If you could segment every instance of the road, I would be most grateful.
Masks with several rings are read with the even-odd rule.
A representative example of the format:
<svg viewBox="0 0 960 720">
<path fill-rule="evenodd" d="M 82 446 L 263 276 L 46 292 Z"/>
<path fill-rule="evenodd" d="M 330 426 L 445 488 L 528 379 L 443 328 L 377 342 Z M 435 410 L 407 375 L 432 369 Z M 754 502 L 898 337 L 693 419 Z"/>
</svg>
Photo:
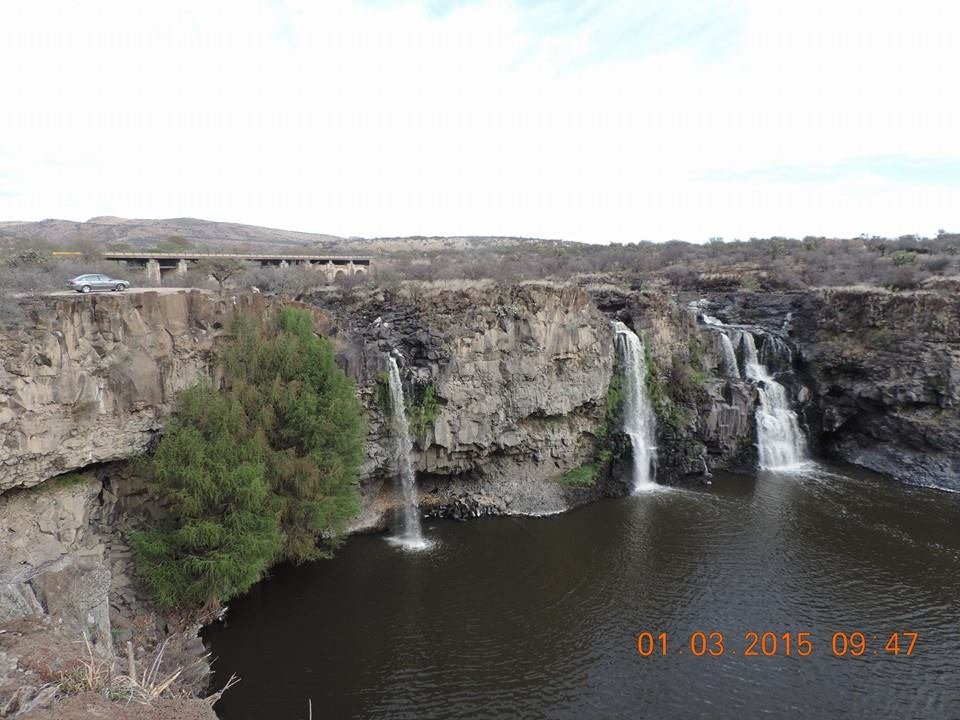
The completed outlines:
<svg viewBox="0 0 960 720">
<path fill-rule="evenodd" d="M 170 287 L 131 287 L 120 294 L 132 294 L 150 292 L 156 292 L 160 294 L 174 294 L 182 292 L 197 291 L 205 293 L 210 293 L 214 291 L 198 288 Z M 56 291 L 47 293 L 47 296 L 54 297 L 58 297 L 79 296 L 84 294 L 70 290 L 65 291 Z M 88 295 L 114 295 L 118 293 L 107 291 L 93 291 Z"/>
</svg>

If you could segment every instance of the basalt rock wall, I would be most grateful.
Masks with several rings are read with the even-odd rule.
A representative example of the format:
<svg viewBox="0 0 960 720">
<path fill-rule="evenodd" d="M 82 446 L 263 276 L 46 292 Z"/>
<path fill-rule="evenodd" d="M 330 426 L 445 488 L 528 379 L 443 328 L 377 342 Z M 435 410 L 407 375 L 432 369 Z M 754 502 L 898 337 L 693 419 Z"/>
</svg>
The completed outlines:
<svg viewBox="0 0 960 720">
<path fill-rule="evenodd" d="M 237 310 L 262 314 L 276 311 L 285 301 L 252 294 L 224 298 L 200 291 L 97 295 L 49 299 L 34 311 L 31 325 L 0 333 L 0 492 L 35 485 L 51 477 L 93 464 L 132 457 L 145 449 L 160 430 L 177 392 L 214 373 L 212 351 L 226 324 Z M 319 326 L 324 327 L 322 313 L 316 313 Z"/>
<path fill-rule="evenodd" d="M 810 436 L 819 441 L 823 452 L 911 483 L 960 490 L 960 299 L 955 294 L 935 292 L 890 292 L 879 289 L 849 288 L 797 293 L 740 293 L 715 297 L 726 320 L 749 322 L 784 331 L 799 350 L 798 361 L 814 394 L 806 416 Z"/>
</svg>

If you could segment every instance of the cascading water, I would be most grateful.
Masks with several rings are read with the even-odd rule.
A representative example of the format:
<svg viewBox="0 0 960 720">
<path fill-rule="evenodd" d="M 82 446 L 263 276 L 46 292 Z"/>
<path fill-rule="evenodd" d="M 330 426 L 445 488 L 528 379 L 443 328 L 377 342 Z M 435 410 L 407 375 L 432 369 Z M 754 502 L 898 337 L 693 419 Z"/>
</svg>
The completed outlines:
<svg viewBox="0 0 960 720">
<path fill-rule="evenodd" d="M 806 463 L 806 442 L 799 426 L 797 415 L 791 408 L 785 387 L 775 380 L 759 359 L 753 335 L 744 331 L 741 335 L 741 346 L 743 353 L 745 378 L 756 382 L 760 403 L 756 412 L 759 463 L 761 468 L 780 471 L 796 469 Z M 769 341 L 772 348 L 778 347 L 773 341 Z M 789 348 L 780 341 L 786 349 L 789 357 Z"/>
<path fill-rule="evenodd" d="M 735 378 L 740 378 L 740 371 L 733 345 L 725 325 L 718 319 L 706 314 L 701 314 L 702 321 L 706 324 L 721 329 L 716 333 L 719 335 L 723 354 L 723 371 L 726 377 Z"/>
<path fill-rule="evenodd" d="M 412 443 L 405 408 L 403 392 L 397 363 L 394 357 L 389 356 L 389 365 L 388 382 L 390 395 L 391 423 L 396 445 L 396 456 L 403 497 L 402 528 L 400 533 L 390 538 L 393 542 L 409 549 L 423 549 L 429 546 L 422 535 L 418 510 L 418 501 L 415 474 L 411 458 L 412 454 Z"/>
<path fill-rule="evenodd" d="M 740 378 L 740 370 L 737 361 L 735 352 L 731 341 L 729 337 L 725 332 L 721 332 L 720 337 L 723 354 L 724 365 L 723 366 L 724 372 L 727 377 L 736 378 Z"/>
<path fill-rule="evenodd" d="M 643 344 L 639 337 L 625 325 L 616 320 L 613 324 L 615 335 L 615 342 L 624 376 L 623 412 L 624 420 L 623 429 L 630 439 L 632 447 L 633 463 L 633 493 L 658 487 L 653 479 L 656 456 L 656 450 L 654 442 L 655 420 L 646 391 L 646 367 Z"/>
<path fill-rule="evenodd" d="M 720 334 L 723 353 L 723 372 L 729 378 L 742 377 L 756 385 L 760 402 L 756 411 L 758 456 L 760 468 L 781 471 L 798 469 L 806 464 L 806 442 L 796 415 L 791 406 L 785 387 L 774 378 L 768 367 L 786 367 L 792 363 L 792 350 L 789 344 L 776 335 L 764 332 L 762 345 L 759 354 L 752 332 L 744 327 L 731 327 L 703 312 L 705 301 L 699 301 L 690 304 L 691 311 L 698 313 L 703 323 Z M 740 349 L 742 361 L 738 367 L 735 347 Z M 786 329 L 792 317 L 788 316 L 783 324 Z"/>
</svg>

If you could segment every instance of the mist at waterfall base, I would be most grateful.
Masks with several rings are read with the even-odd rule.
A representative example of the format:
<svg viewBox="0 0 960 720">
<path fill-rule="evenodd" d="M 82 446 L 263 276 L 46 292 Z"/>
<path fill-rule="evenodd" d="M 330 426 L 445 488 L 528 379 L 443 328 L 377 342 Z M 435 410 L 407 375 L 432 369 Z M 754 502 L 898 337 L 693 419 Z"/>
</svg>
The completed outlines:
<svg viewBox="0 0 960 720">
<path fill-rule="evenodd" d="M 639 337 L 622 322 L 614 321 L 613 326 L 618 359 L 622 376 L 622 398 L 623 432 L 630 438 L 632 455 L 632 489 L 635 493 L 659 488 L 653 479 L 656 459 L 654 414 L 646 392 L 646 362 L 643 344 Z"/>
<path fill-rule="evenodd" d="M 599 501 L 565 514 L 542 518 L 492 517 L 469 522 L 429 521 L 426 531 L 440 541 L 430 553 L 398 553 L 375 536 L 353 536 L 332 560 L 278 568 L 248 594 L 232 602 L 225 623 L 212 626 L 205 635 L 214 656 L 215 688 L 235 673 L 242 679 L 215 707 L 222 719 L 306 718 L 309 698 L 316 718 L 630 718 L 739 720 L 744 717 L 807 718 L 940 719 L 960 716 L 960 532 L 960 495 L 914 488 L 848 468 L 819 468 L 789 473 L 767 472 L 739 475 L 715 470 L 712 486 Z M 811 656 L 744 657 L 746 631 L 811 632 Z M 696 632 L 724 632 L 726 654 L 693 658 L 688 637 Z M 830 650 L 832 634 L 863 631 L 868 647 L 862 656 L 835 657 Z M 637 652 L 637 635 L 644 630 L 669 633 L 669 654 L 643 658 Z M 893 631 L 917 631 L 920 637 L 911 657 L 884 652 L 883 645 Z"/>
<path fill-rule="evenodd" d="M 388 385 L 390 396 L 391 431 L 395 442 L 395 457 L 402 494 L 401 525 L 398 533 L 387 537 L 388 541 L 405 549 L 417 551 L 429 548 L 431 543 L 423 538 L 418 506 L 418 492 L 412 458 L 412 442 L 405 407 L 405 403 L 398 365 L 394 357 L 390 356 L 388 360 Z"/>
</svg>

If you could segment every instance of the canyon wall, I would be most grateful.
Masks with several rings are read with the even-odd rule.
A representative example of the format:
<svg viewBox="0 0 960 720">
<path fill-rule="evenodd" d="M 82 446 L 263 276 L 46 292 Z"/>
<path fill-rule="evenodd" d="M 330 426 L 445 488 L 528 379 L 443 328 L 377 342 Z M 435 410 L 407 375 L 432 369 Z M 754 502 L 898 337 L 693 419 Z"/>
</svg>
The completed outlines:
<svg viewBox="0 0 960 720">
<path fill-rule="evenodd" d="M 536 283 L 501 289 L 488 283 L 459 283 L 456 287 L 410 288 L 361 296 L 346 304 L 328 301 L 325 307 L 335 319 L 333 331 L 344 364 L 358 382 L 371 424 L 363 484 L 365 513 L 356 528 L 384 527 L 396 499 L 393 445 L 382 401 L 386 357 L 392 353 L 398 358 L 414 432 L 421 505 L 428 513 L 459 516 L 492 513 L 548 514 L 605 495 L 624 495 L 629 489 L 629 459 L 621 456 L 626 444 L 607 416 L 608 388 L 616 367 L 610 321 L 622 320 L 646 340 L 652 381 L 664 391 L 658 414 L 658 479 L 667 483 L 700 476 L 709 468 L 749 465 L 754 457 L 755 390 L 747 384 L 718 376 L 722 353 L 714 337 L 699 327 L 693 314 L 660 294 L 634 292 L 611 286 L 583 288 Z M 603 449 L 612 451 L 612 462 L 599 467 L 592 486 L 566 484 L 567 473 L 583 465 L 596 465 Z M 678 373 L 689 382 L 677 385 Z"/>
<path fill-rule="evenodd" d="M 170 293 L 149 292 L 123 295 L 102 295 L 49 299 L 33 310 L 33 325 L 0 334 L 0 492 L 33 485 L 56 475 L 93 464 L 128 458 L 141 453 L 158 433 L 178 391 L 213 373 L 212 351 L 230 317 L 237 311 L 261 314 L 276 311 L 285 301 L 251 293 L 225 299 L 202 291 Z M 314 310 L 319 327 L 324 327 L 325 319 Z"/>
<path fill-rule="evenodd" d="M 799 369 L 813 393 L 804 413 L 810 434 L 825 454 L 887 474 L 904 482 L 960 491 L 960 299 L 955 294 L 927 292 L 895 293 L 879 289 L 851 288 L 792 293 L 738 293 L 712 297 L 727 320 L 754 323 L 785 332 L 799 351 Z"/>
<path fill-rule="evenodd" d="M 610 322 L 617 319 L 636 331 L 645 345 L 649 392 L 657 418 L 658 481 L 695 482 L 718 468 L 752 468 L 756 462 L 756 386 L 725 371 L 720 334 L 699 323 L 688 298 L 600 284 L 577 287 L 536 283 L 504 288 L 480 282 L 405 286 L 313 298 L 316 328 L 335 343 L 340 363 L 355 380 L 370 423 L 360 489 L 364 507 L 352 530 L 385 529 L 398 502 L 395 453 L 385 406 L 387 356 L 398 360 L 413 432 L 421 509 L 429 515 L 463 518 L 485 514 L 549 514 L 600 497 L 629 491 L 627 444 L 610 416 L 611 380 L 618 371 Z M 269 314 L 290 302 L 255 294 L 224 298 L 196 291 L 50 299 L 35 309 L 32 325 L 0 336 L 0 515 L 5 539 L 0 547 L 0 621 L 6 624 L 41 618 L 34 634 L 88 635 L 97 651 L 109 654 L 139 608 L 123 533 L 125 517 L 146 512 L 128 468 L 110 463 L 131 458 L 146 450 L 161 429 L 177 392 L 204 377 L 218 382 L 213 352 L 234 312 Z M 797 351 L 786 383 L 812 441 L 822 452 L 915 483 L 960 490 L 960 418 L 960 299 L 947 295 L 858 289 L 776 294 L 739 293 L 710 296 L 711 312 L 726 322 L 756 325 L 788 338 Z M 14 697 L 3 683 L 4 662 L 15 655 L 9 635 L 0 635 L 0 707 Z M 586 466 L 596 470 L 592 482 L 570 482 L 570 472 Z M 64 478 L 63 474 L 85 467 L 90 475 Z"/>
<path fill-rule="evenodd" d="M 573 488 L 557 481 L 567 472 L 593 459 L 598 449 L 597 428 L 602 421 L 613 364 L 612 332 L 606 319 L 591 303 L 588 295 L 577 288 L 528 285 L 505 289 L 469 283 L 454 290 L 438 288 L 423 292 L 378 293 L 349 306 L 332 307 L 345 364 L 358 381 L 371 426 L 363 483 L 366 511 L 358 527 L 383 527 L 389 507 L 396 502 L 394 447 L 383 403 L 386 359 L 391 352 L 398 359 L 414 433 L 415 455 L 423 509 L 436 514 L 555 513 L 606 490 Z"/>
</svg>

